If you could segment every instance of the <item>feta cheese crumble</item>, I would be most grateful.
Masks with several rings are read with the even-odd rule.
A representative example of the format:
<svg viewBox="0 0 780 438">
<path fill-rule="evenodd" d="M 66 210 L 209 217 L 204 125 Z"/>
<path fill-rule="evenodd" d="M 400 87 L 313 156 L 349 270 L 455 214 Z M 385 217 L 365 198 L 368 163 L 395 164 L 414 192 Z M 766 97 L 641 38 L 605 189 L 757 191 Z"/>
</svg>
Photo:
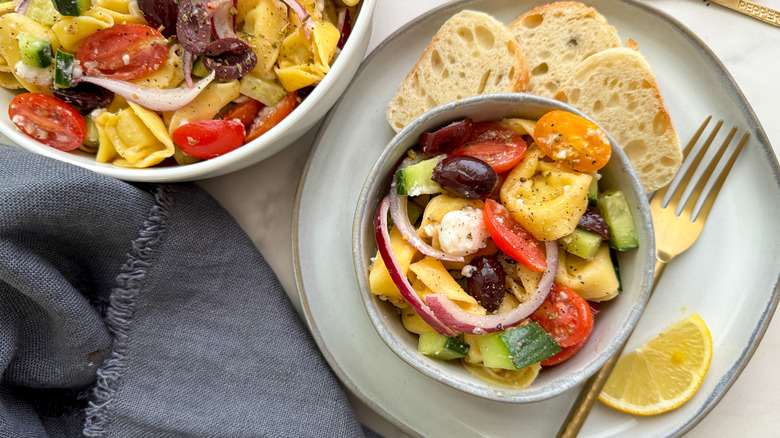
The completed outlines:
<svg viewBox="0 0 780 438">
<path fill-rule="evenodd" d="M 466 207 L 465 209 L 448 212 L 442 219 L 438 235 L 440 247 L 447 254 L 459 256 L 463 256 L 475 253 L 480 249 L 486 246 L 489 235 L 484 222 L 482 210 Z"/>
</svg>

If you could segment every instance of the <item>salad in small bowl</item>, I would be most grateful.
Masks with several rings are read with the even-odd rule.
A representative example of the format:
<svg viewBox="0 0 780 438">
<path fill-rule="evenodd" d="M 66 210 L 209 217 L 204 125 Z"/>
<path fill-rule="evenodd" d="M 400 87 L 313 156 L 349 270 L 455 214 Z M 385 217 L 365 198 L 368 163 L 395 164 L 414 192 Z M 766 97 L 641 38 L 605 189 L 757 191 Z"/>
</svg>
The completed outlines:
<svg viewBox="0 0 780 438">
<path fill-rule="evenodd" d="M 511 402 L 533 402 L 555 396 L 592 375 L 626 339 L 642 311 L 650 291 L 654 261 L 652 223 L 643 189 L 625 155 L 602 129 L 577 110 L 557 101 L 524 94 L 500 94 L 472 97 L 438 107 L 416 119 L 394 137 L 369 174 L 359 198 L 353 230 L 353 252 L 358 281 L 367 312 L 381 338 L 404 361 L 434 379 L 471 394 L 490 399 Z"/>
</svg>

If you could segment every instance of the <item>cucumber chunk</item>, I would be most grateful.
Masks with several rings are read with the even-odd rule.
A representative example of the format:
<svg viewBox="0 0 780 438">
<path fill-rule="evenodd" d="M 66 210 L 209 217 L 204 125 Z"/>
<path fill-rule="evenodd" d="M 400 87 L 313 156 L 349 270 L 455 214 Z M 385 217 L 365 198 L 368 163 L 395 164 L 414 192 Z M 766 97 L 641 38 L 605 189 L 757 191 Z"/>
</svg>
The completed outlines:
<svg viewBox="0 0 780 438">
<path fill-rule="evenodd" d="M 397 194 L 405 196 L 416 196 L 424 194 L 430 194 L 439 193 L 443 190 L 436 182 L 431 179 L 434 168 L 446 155 L 440 155 L 403 168 L 396 171 Z"/>
<path fill-rule="evenodd" d="M 558 239 L 559 244 L 568 252 L 584 259 L 591 260 L 596 254 L 603 240 L 599 234 L 577 227 L 571 234 L 562 238 Z"/>
<path fill-rule="evenodd" d="M 427 331 L 420 334 L 418 344 L 418 351 L 426 356 L 443 360 L 450 360 L 465 357 L 471 346 L 461 339 L 449 336 L 432 331 Z"/>
<path fill-rule="evenodd" d="M 593 178 L 589 187 L 587 195 L 588 201 L 588 205 L 593 206 L 597 205 L 598 195 L 598 180 L 595 173 Z"/>
<path fill-rule="evenodd" d="M 559 344 L 537 323 L 533 322 L 501 332 L 485 335 L 480 338 L 479 345 L 484 365 L 491 368 L 499 368 L 511 370 L 518 370 L 539 362 L 561 351 Z"/>
<path fill-rule="evenodd" d="M 46 40 L 24 32 L 19 32 L 19 46 L 21 58 L 24 64 L 38 68 L 45 68 L 50 66 L 53 61 L 52 43 Z"/>
<path fill-rule="evenodd" d="M 600 194 L 598 200 L 598 207 L 602 216 L 609 226 L 610 232 L 610 237 L 609 241 L 612 248 L 622 251 L 637 248 L 639 245 L 637 232 L 633 217 L 627 201 L 623 192 L 618 190 L 609 190 Z"/>
<path fill-rule="evenodd" d="M 91 6 L 91 0 L 53 0 L 53 4 L 59 13 L 65 16 L 79 16 L 88 10 Z"/>
<path fill-rule="evenodd" d="M 60 50 L 58 49 L 56 53 L 55 62 L 55 66 L 54 85 L 59 88 L 69 88 L 73 86 L 73 77 L 74 55 Z"/>
<path fill-rule="evenodd" d="M 47 26 L 51 26 L 62 19 L 61 14 L 56 10 L 52 0 L 31 0 L 25 14 L 27 17 Z"/>
<path fill-rule="evenodd" d="M 618 293 L 622 292 L 623 288 L 622 287 L 622 280 L 620 275 L 620 271 L 619 264 L 616 251 L 610 248 L 610 254 L 611 260 L 613 267 L 618 283 Z"/>
</svg>

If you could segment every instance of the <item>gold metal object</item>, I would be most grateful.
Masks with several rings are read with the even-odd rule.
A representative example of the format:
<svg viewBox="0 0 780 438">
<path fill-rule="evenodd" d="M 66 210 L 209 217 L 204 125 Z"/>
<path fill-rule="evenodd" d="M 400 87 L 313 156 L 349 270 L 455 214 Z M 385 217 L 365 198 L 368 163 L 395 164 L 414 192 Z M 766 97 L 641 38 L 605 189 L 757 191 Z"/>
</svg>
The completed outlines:
<svg viewBox="0 0 780 438">
<path fill-rule="evenodd" d="M 712 143 L 723 123 L 722 119 L 716 123 L 713 130 L 692 158 L 692 149 L 711 120 L 709 115 L 689 142 L 684 151 L 686 172 L 672 190 L 670 201 L 663 203 L 672 184 L 656 192 L 650 202 L 650 210 L 654 225 L 656 252 L 653 292 L 667 263 L 692 246 L 699 236 L 713 204 L 727 176 L 749 136 L 747 131 L 742 137 L 710 188 L 697 214 L 695 208 L 709 180 L 737 131 L 736 127 L 732 128 L 694 186 L 691 181 L 709 147 Z M 625 343 L 604 365 L 599 371 L 586 382 L 558 432 L 557 438 L 575 438 L 579 432 L 624 348 Z M 692 187 L 690 194 L 680 203 L 688 187 Z M 675 213 L 681 205 L 682 209 L 680 214 Z"/>
<path fill-rule="evenodd" d="M 769 7 L 745 0 L 709 0 L 710 2 L 718 4 L 769 24 L 780 27 L 780 11 L 778 11 Z"/>
</svg>

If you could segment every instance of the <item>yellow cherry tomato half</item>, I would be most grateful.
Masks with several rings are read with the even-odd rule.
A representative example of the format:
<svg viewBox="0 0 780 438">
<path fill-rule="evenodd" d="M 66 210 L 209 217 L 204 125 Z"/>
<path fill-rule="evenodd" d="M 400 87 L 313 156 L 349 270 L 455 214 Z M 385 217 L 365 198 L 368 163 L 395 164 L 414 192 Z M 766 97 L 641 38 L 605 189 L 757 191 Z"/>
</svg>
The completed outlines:
<svg viewBox="0 0 780 438">
<path fill-rule="evenodd" d="M 595 171 L 600 169 L 607 164 L 611 156 L 611 145 L 605 132 L 596 124 L 582 117 L 567 111 L 557 110 L 546 113 L 540 118 L 535 127 L 533 136 L 536 143 L 545 154 L 555 161 L 577 171 L 586 172 Z"/>
</svg>

